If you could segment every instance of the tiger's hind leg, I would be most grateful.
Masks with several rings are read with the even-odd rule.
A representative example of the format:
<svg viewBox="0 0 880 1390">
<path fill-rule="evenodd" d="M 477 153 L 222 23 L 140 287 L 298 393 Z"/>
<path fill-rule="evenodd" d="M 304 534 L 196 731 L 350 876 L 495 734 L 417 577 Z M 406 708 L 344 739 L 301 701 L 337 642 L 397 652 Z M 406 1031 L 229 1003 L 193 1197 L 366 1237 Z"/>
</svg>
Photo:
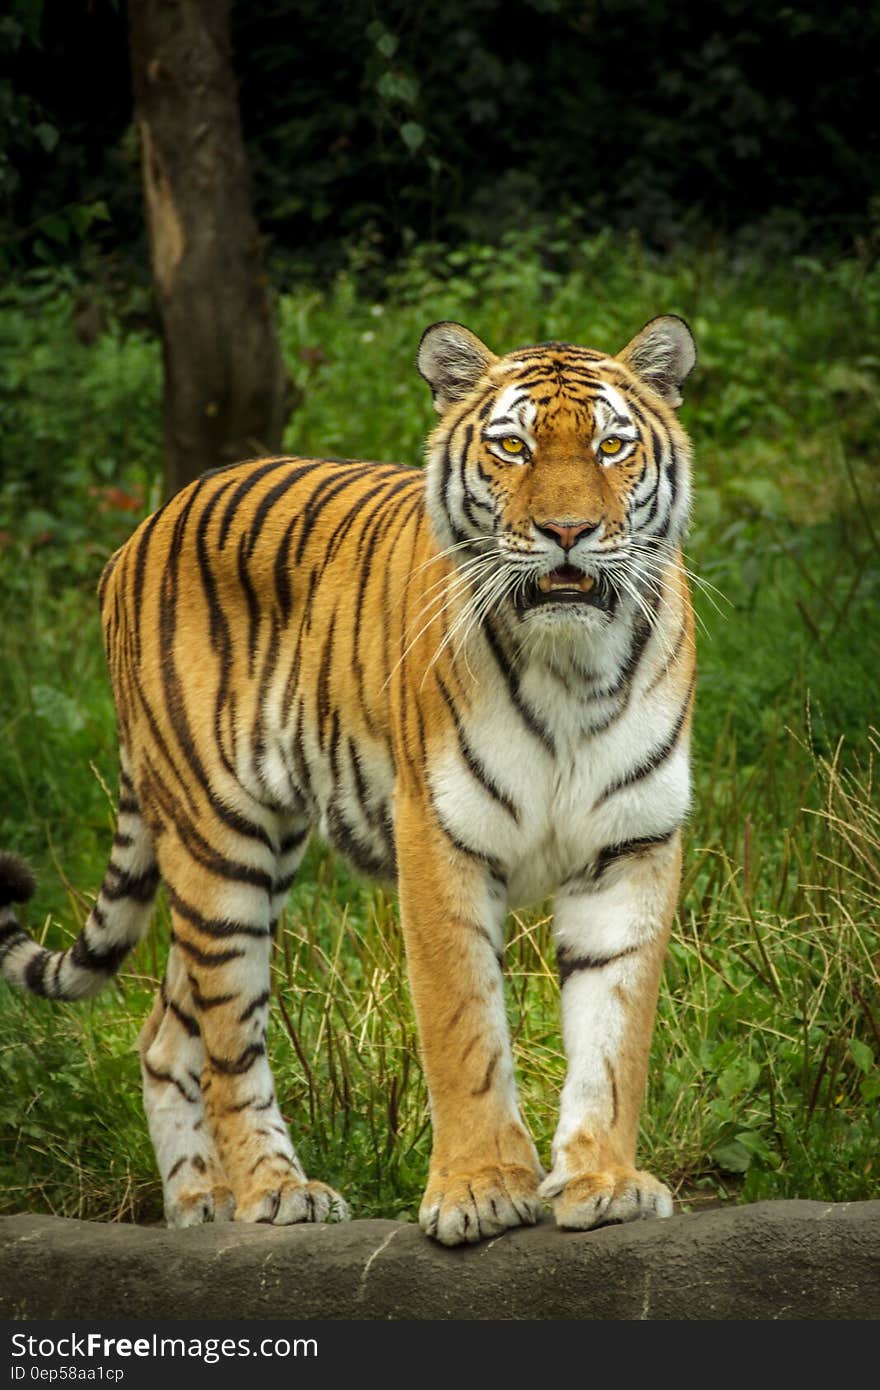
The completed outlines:
<svg viewBox="0 0 880 1390">
<path fill-rule="evenodd" d="M 221 1169 L 235 1198 L 235 1220 L 281 1224 L 344 1218 L 348 1214 L 342 1198 L 324 1183 L 307 1181 L 278 1108 L 266 1047 L 269 1000 L 269 967 L 274 925 L 305 843 L 305 832 L 288 835 L 275 853 L 260 836 L 249 837 L 233 851 L 228 827 L 216 826 L 210 839 L 213 845 L 227 844 L 223 857 L 200 850 L 196 858 L 180 840 L 162 837 L 162 870 L 172 914 L 175 945 L 184 964 L 204 1059 L 200 1082 L 207 1128 Z M 182 1086 L 177 1107 L 188 1104 L 184 1093 L 194 1096 L 180 1070 L 180 1050 L 174 1078 Z M 177 1036 L 184 1049 L 196 1039 L 184 1025 Z M 203 846 L 207 841 L 203 823 L 198 833 Z"/>
<path fill-rule="evenodd" d="M 235 1204 L 206 1121 L 202 1087 L 205 1053 L 191 987 L 179 948 L 172 942 L 162 987 L 141 1035 L 140 1046 L 144 1107 L 163 1185 L 165 1217 L 169 1227 L 187 1227 L 211 1220 L 231 1220 Z"/>
</svg>

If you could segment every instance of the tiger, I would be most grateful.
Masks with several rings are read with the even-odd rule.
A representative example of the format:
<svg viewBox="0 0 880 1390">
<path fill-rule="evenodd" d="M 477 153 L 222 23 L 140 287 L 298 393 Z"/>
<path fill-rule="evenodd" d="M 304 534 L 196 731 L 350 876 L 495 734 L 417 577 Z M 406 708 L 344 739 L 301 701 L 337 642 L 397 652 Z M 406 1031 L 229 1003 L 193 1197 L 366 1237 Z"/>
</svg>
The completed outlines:
<svg viewBox="0 0 880 1390">
<path fill-rule="evenodd" d="M 564 1230 L 673 1214 L 670 1188 L 636 1164 L 636 1142 L 663 961 L 677 902 L 690 778 L 689 740 L 695 690 L 694 619 L 682 549 L 691 507 L 691 445 L 676 412 L 697 354 L 688 324 L 671 313 L 653 319 L 616 355 L 556 340 L 496 355 L 464 325 L 443 320 L 424 331 L 416 360 L 439 415 L 420 465 L 285 456 L 252 459 L 210 471 L 171 498 L 109 559 L 98 586 L 103 634 L 117 717 L 120 768 L 117 826 L 108 865 L 83 929 L 69 950 L 49 951 L 24 932 L 14 906 L 34 888 L 27 866 L 12 853 L 0 861 L 0 962 L 7 981 L 52 999 L 77 1000 L 99 991 L 146 932 L 160 881 L 172 920 L 166 971 L 139 1041 L 144 1107 L 163 1188 L 165 1220 L 176 1228 L 229 1219 L 279 1225 L 345 1219 L 347 1203 L 329 1184 L 306 1177 L 281 1114 L 266 1050 L 273 934 L 313 830 L 363 872 L 397 884 L 408 975 L 430 1103 L 432 1150 L 418 1222 L 440 1244 L 455 1247 L 535 1223 L 547 1207 Z M 566 1070 L 547 1173 L 519 1109 L 502 979 L 506 913 L 552 898 Z"/>
</svg>

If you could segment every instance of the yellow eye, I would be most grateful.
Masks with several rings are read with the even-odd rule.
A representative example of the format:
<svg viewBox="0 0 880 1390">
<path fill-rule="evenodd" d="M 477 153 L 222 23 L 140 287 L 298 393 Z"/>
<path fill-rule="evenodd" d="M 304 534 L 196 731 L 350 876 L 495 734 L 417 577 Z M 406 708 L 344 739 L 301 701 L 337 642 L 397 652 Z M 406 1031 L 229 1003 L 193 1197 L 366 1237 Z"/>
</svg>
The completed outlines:
<svg viewBox="0 0 880 1390">
<path fill-rule="evenodd" d="M 513 436 L 509 436 L 502 440 L 502 446 L 507 453 L 514 454 L 518 454 L 522 453 L 525 447 L 524 443 L 520 438 Z"/>
<path fill-rule="evenodd" d="M 599 450 L 602 455 L 608 457 L 612 457 L 618 454 L 623 447 L 623 442 L 618 436 L 612 436 L 602 441 L 599 446 Z"/>
</svg>

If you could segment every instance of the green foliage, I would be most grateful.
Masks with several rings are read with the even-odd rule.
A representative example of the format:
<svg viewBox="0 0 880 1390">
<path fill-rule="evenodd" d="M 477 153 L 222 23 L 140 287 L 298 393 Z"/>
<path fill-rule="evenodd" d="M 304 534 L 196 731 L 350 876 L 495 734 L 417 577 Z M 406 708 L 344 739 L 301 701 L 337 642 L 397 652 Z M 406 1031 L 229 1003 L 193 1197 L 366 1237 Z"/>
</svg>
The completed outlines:
<svg viewBox="0 0 880 1390">
<path fill-rule="evenodd" d="M 6 287 L 0 303 L 0 577 L 11 586 L 31 587 L 30 563 L 37 557 L 41 574 L 56 574 L 60 583 L 96 575 L 111 551 L 127 536 L 133 519 L 158 502 L 161 466 L 160 357 L 157 343 L 108 319 L 99 299 L 95 300 L 68 275 L 47 269 Z"/>
<path fill-rule="evenodd" d="M 350 252 L 350 268 L 324 291 L 304 285 L 281 300 L 281 336 L 299 400 L 285 443 L 294 452 L 419 461 L 434 412 L 413 360 L 422 328 L 440 317 L 462 320 L 497 350 L 562 336 L 615 352 L 656 312 L 683 313 L 695 329 L 700 355 L 681 413 L 695 443 L 695 513 L 690 550 L 701 629 L 695 745 L 695 806 L 688 837 L 682 905 L 663 980 L 641 1154 L 691 1204 L 727 1195 L 848 1199 L 876 1195 L 880 1037 L 880 815 L 874 778 L 880 553 L 876 475 L 880 393 L 880 269 L 866 260 L 764 262 L 717 254 L 657 259 L 632 238 L 581 236 L 566 222 L 552 229 L 449 250 L 426 245 L 382 282 L 362 244 Z M 143 514 L 160 473 L 158 352 L 148 338 L 113 322 L 88 346 L 70 328 L 81 288 L 46 275 L 0 305 L 2 654 L 0 665 L 0 843 L 28 855 L 41 882 L 28 922 L 58 945 L 71 939 L 100 880 L 112 832 L 116 771 L 112 714 L 92 591 L 104 557 Z M 282 1106 L 309 1171 L 342 1187 L 361 1216 L 414 1210 L 430 1149 L 427 1105 L 394 905 L 315 844 L 290 897 L 273 969 L 272 1052 Z M 162 966 L 168 925 L 163 913 L 116 989 L 89 1005 L 56 1008 L 4 992 L 0 1012 L 0 1177 L 10 1209 L 30 1205 L 83 1215 L 158 1216 L 160 1197 L 139 1106 L 134 1040 Z M 508 1000 L 525 1111 L 546 1157 L 564 1070 L 549 919 L 544 911 L 510 922 Z M 101 510 L 101 496 L 143 488 L 140 511 Z"/>
<path fill-rule="evenodd" d="M 125 37 L 120 0 L 96 0 L 95 4 L 59 4 L 44 0 L 11 0 L 0 20 L 0 60 L 5 60 L 0 78 L 0 271 L 11 272 L 34 264 L 67 265 L 77 260 L 86 243 L 137 242 L 140 221 L 136 162 L 125 158 L 123 135 L 132 119 Z"/>
</svg>

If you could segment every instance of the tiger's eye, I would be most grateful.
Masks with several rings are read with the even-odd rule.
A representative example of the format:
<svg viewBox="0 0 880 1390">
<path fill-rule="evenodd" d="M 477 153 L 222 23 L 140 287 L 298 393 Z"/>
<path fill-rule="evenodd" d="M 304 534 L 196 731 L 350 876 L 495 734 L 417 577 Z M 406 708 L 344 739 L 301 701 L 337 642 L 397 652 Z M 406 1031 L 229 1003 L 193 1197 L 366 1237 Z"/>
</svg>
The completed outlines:
<svg viewBox="0 0 880 1390">
<path fill-rule="evenodd" d="M 613 436 L 602 441 L 598 448 L 604 456 L 611 457 L 619 453 L 623 446 L 623 442 L 619 437 Z"/>
<path fill-rule="evenodd" d="M 506 452 L 513 454 L 518 454 L 522 452 L 525 446 L 523 442 L 520 438 L 513 436 L 502 439 L 502 445 Z"/>
</svg>

